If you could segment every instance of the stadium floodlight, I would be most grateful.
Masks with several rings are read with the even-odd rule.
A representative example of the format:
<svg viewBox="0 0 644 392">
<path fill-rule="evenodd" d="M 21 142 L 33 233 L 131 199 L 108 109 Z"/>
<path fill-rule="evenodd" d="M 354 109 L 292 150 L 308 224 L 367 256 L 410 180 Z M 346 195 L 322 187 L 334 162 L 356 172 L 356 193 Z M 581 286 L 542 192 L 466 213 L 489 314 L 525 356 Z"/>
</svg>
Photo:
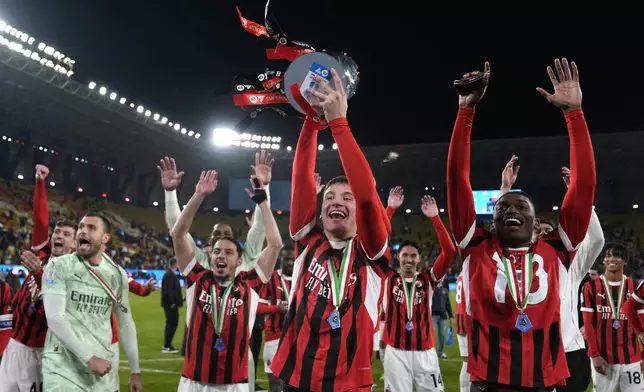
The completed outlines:
<svg viewBox="0 0 644 392">
<path fill-rule="evenodd" d="M 639 207 L 639 205 L 637 204 L 633 204 L 633 209 L 638 209 Z"/>
<path fill-rule="evenodd" d="M 96 83 L 92 81 L 91 81 L 88 86 L 89 88 L 89 89 L 93 90 L 96 86 Z"/>
<path fill-rule="evenodd" d="M 80 193 L 84 192 L 83 191 L 83 188 L 82 187 L 78 187 L 77 191 Z"/>
<path fill-rule="evenodd" d="M 149 117 L 151 115 L 151 111 L 150 110 L 146 110 L 145 113 L 144 113 L 146 117 Z"/>
<path fill-rule="evenodd" d="M 33 37 L 29 37 L 27 43 L 30 45 L 34 45 L 32 44 L 36 41 L 35 40 Z"/>
<path fill-rule="evenodd" d="M 134 103 L 130 103 L 130 107 L 133 108 L 135 108 L 135 104 Z"/>
<path fill-rule="evenodd" d="M 179 131 L 181 127 L 179 123 L 175 123 L 174 126 L 174 128 L 173 128 L 175 131 Z"/>
<path fill-rule="evenodd" d="M 555 211 L 556 211 L 560 208 L 558 206 L 554 206 L 551 208 Z"/>
<path fill-rule="evenodd" d="M 215 146 L 220 147 L 230 146 L 234 141 L 239 139 L 239 133 L 229 128 L 214 128 L 212 136 L 212 141 Z"/>
<path fill-rule="evenodd" d="M 218 212 L 219 210 L 219 208 L 218 207 L 214 207 L 213 210 L 214 212 Z"/>
<path fill-rule="evenodd" d="M 185 127 L 181 129 L 181 133 L 184 134 L 188 133 L 187 132 L 186 128 Z"/>
<path fill-rule="evenodd" d="M 158 121 L 160 117 L 161 116 L 157 113 L 156 112 L 153 116 L 153 120 Z"/>
<path fill-rule="evenodd" d="M 200 133 L 195 133 L 194 137 L 197 139 L 199 139 L 201 135 Z"/>
<path fill-rule="evenodd" d="M 109 96 L 111 100 L 115 100 L 117 98 L 117 94 L 114 92 L 110 93 L 110 96 Z"/>
<path fill-rule="evenodd" d="M 445 211 L 444 208 L 440 208 L 439 211 L 441 213 L 443 213 Z"/>
<path fill-rule="evenodd" d="M 103 87 L 103 86 L 99 88 L 99 92 L 101 95 L 105 95 L 107 92 L 107 91 L 106 87 Z"/>
<path fill-rule="evenodd" d="M 130 198 L 129 197 L 125 197 L 125 202 L 128 203 L 130 202 Z"/>
<path fill-rule="evenodd" d="M 162 124 L 166 124 L 168 120 L 168 118 L 164 116 L 164 117 L 161 118 L 161 122 Z"/>
<path fill-rule="evenodd" d="M 125 97 L 121 97 L 119 101 L 120 103 L 121 104 L 125 104 L 127 100 Z"/>
<path fill-rule="evenodd" d="M 290 151 L 288 152 L 292 151 L 292 147 L 291 146 L 288 146 L 286 147 L 287 151 Z"/>
<path fill-rule="evenodd" d="M 137 108 L 137 112 L 139 113 L 143 113 L 144 111 L 144 107 L 140 105 Z"/>
<path fill-rule="evenodd" d="M 66 76 L 69 77 L 73 76 L 74 74 L 74 72 L 70 70 L 70 71 L 67 72 Z"/>
<path fill-rule="evenodd" d="M 43 150 L 43 146 L 39 146 L 39 150 L 42 151 Z"/>
<path fill-rule="evenodd" d="M 155 201 L 152 203 L 154 207 L 156 207 L 160 204 L 156 201 Z"/>
<path fill-rule="evenodd" d="M 20 180 L 23 180 L 24 178 L 25 177 L 21 174 L 18 174 L 17 178 Z"/>
<path fill-rule="evenodd" d="M 250 210 L 248 209 L 246 209 L 245 212 L 246 214 L 250 214 Z"/>
<path fill-rule="evenodd" d="M 408 214 L 412 213 L 411 212 L 411 209 L 407 209 L 404 211 Z"/>
<path fill-rule="evenodd" d="M 169 122 L 168 124 L 171 128 L 173 126 L 173 122 Z"/>
<path fill-rule="evenodd" d="M 52 187 L 55 187 L 56 185 L 57 184 L 53 181 L 52 181 L 48 184 Z"/>
<path fill-rule="evenodd" d="M 322 151 L 324 149 L 324 145 L 323 144 L 319 144 L 318 146 L 318 150 Z"/>
<path fill-rule="evenodd" d="M 188 132 L 188 136 L 193 136 L 194 135 L 194 131 L 190 130 Z"/>
<path fill-rule="evenodd" d="M 333 143 L 332 148 L 333 150 L 337 150 L 338 146 L 337 147 L 337 143 Z"/>
</svg>

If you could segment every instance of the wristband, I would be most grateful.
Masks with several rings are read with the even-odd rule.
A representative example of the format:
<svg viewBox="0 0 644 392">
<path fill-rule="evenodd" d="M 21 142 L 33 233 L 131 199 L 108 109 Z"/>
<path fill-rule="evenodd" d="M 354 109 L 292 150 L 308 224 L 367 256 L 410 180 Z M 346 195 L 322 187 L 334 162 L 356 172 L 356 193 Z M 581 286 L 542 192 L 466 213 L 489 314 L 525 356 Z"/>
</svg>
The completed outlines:
<svg viewBox="0 0 644 392">
<path fill-rule="evenodd" d="M 255 192 L 253 196 L 252 195 L 252 200 L 258 205 L 267 200 L 267 194 L 265 190 L 263 189 L 255 189 L 254 192 Z"/>
</svg>

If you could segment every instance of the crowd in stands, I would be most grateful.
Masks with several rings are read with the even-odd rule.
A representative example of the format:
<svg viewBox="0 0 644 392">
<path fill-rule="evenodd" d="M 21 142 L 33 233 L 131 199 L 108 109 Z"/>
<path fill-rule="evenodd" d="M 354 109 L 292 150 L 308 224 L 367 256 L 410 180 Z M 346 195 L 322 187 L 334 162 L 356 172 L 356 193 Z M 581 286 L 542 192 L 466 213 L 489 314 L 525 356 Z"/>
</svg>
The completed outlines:
<svg viewBox="0 0 644 392">
<path fill-rule="evenodd" d="M 162 208 L 143 208 L 128 204 L 115 204 L 103 199 L 88 198 L 79 193 L 70 195 L 49 187 L 48 194 L 51 229 L 59 219 L 78 220 L 85 211 L 102 210 L 113 222 L 115 230 L 112 240 L 108 245 L 108 252 L 113 259 L 125 268 L 138 269 L 165 269 L 167 261 L 172 257 L 172 246 L 165 223 Z M 0 264 L 20 264 L 20 250 L 29 244 L 33 222 L 32 217 L 33 186 L 27 182 L 5 181 L 0 178 Z M 637 214 L 627 215 L 612 215 L 599 213 L 607 242 L 621 242 L 632 250 L 631 264 L 626 266 L 632 276 L 644 279 L 644 264 L 641 236 L 644 231 L 644 222 L 640 222 Z M 426 266 L 431 265 L 441 251 L 431 225 L 424 216 L 398 211 L 392 222 L 392 245 L 407 239 L 420 243 Z M 251 217 L 241 212 L 229 214 L 212 214 L 199 217 L 193 226 L 198 230 L 193 235 L 199 245 L 205 244 L 214 222 L 222 221 L 231 224 L 238 238 L 244 238 Z M 287 216 L 276 216 L 284 238 L 288 238 Z M 456 276 L 460 271 L 460 263 L 453 263 L 447 276 Z M 556 215 L 546 214 L 546 218 L 556 221 Z M 596 268 L 602 272 L 601 260 L 597 260 Z"/>
</svg>

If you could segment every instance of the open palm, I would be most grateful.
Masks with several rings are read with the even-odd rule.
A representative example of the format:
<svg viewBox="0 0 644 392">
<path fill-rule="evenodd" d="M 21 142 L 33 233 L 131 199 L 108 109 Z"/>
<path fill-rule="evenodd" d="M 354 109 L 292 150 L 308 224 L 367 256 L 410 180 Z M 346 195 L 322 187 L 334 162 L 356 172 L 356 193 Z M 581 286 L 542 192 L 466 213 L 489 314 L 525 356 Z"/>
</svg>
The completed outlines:
<svg viewBox="0 0 644 392">
<path fill-rule="evenodd" d="M 218 180 L 218 173 L 214 170 L 210 170 L 206 171 L 202 171 L 199 181 L 196 186 L 196 193 L 202 196 L 206 196 L 212 193 L 217 188 Z"/>
<path fill-rule="evenodd" d="M 547 72 L 554 88 L 554 94 L 550 94 L 542 88 L 537 88 L 537 91 L 543 95 L 549 102 L 565 111 L 580 109 L 582 100 L 582 94 L 579 82 L 579 73 L 575 62 L 568 63 L 568 59 L 564 58 L 560 60 L 555 58 L 555 70 L 550 66 L 547 67 Z"/>
</svg>

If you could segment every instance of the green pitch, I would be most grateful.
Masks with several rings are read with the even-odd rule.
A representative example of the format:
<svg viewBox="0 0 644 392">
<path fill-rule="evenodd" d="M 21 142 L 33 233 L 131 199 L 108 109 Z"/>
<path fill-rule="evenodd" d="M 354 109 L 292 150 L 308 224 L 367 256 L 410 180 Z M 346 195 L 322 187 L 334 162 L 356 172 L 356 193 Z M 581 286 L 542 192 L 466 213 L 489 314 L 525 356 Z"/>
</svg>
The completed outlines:
<svg viewBox="0 0 644 392">
<path fill-rule="evenodd" d="M 163 311 L 160 305 L 160 292 L 153 292 L 149 297 L 138 297 L 130 294 L 130 299 L 133 316 L 136 323 L 139 347 L 140 363 L 145 391 L 166 392 L 176 392 L 183 365 L 183 358 L 176 354 L 164 354 L 160 353 L 163 342 L 165 319 Z M 459 377 L 461 365 L 456 339 L 454 339 L 454 346 L 446 346 L 445 351 L 449 358 L 440 361 L 440 365 L 446 392 L 459 392 Z M 125 354 L 121 348 L 120 360 L 120 371 L 121 391 L 128 391 L 129 367 Z M 382 367 L 380 360 L 374 359 L 373 364 L 374 379 L 376 383 L 375 392 L 383 392 Z M 180 347 L 185 317 L 185 307 L 182 307 L 180 315 L 180 325 L 173 342 L 175 347 Z M 263 362 L 260 357 L 258 367 L 258 384 L 264 387 L 268 387 L 268 380 L 263 370 L 264 368 Z M 451 296 L 453 310 L 454 308 L 454 294 L 452 291 Z"/>
</svg>

